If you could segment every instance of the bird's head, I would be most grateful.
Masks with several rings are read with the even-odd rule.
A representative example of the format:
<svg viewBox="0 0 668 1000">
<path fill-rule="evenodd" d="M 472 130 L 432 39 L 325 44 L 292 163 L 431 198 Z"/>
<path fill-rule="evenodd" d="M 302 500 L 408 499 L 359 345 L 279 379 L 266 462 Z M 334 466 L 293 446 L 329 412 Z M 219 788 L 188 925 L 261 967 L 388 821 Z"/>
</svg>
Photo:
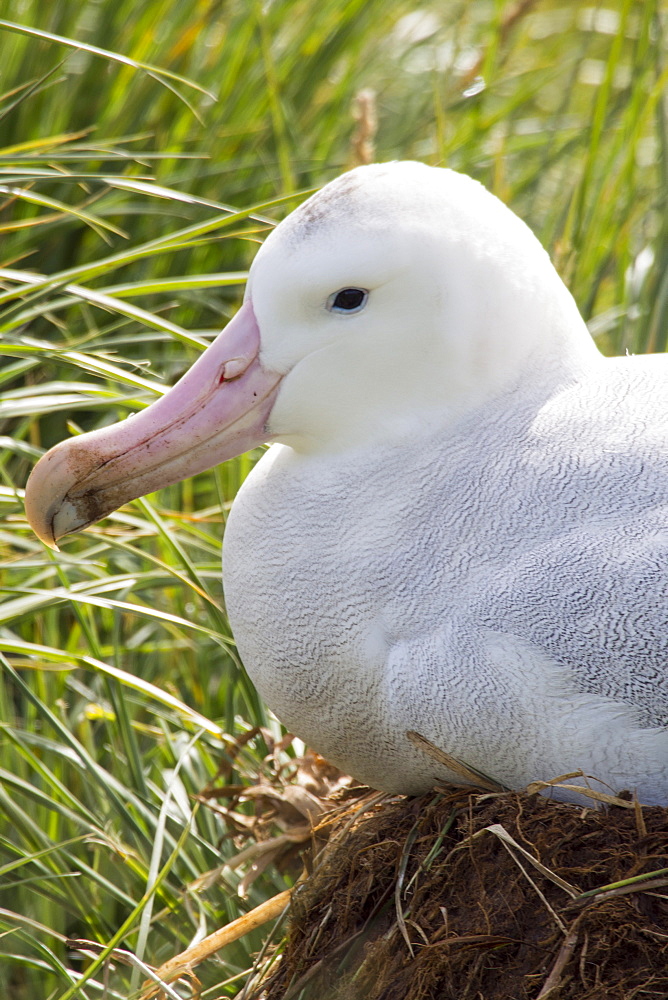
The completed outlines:
<svg viewBox="0 0 668 1000">
<path fill-rule="evenodd" d="M 47 544 L 89 525 L 129 501 L 211 467 L 264 442 L 280 441 L 306 454 L 323 454 L 410 437 L 429 425 L 444 427 L 530 372 L 593 350 L 576 307 L 534 235 L 515 215 L 476 181 L 452 171 L 405 162 L 362 167 L 340 176 L 299 207 L 272 232 L 253 262 L 243 307 L 184 377 L 157 402 L 121 423 L 62 442 L 46 454 L 35 467 L 26 490 L 26 510 L 34 530 Z"/>
</svg>

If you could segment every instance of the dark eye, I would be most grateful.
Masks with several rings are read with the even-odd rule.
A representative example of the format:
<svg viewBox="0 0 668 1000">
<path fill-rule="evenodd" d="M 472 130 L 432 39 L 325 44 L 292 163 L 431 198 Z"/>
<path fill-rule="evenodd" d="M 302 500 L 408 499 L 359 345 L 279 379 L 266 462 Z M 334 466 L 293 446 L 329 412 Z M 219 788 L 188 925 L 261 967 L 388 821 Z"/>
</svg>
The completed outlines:
<svg viewBox="0 0 668 1000">
<path fill-rule="evenodd" d="M 364 305 L 368 297 L 368 292 L 363 289 L 350 287 L 342 289 L 331 296 L 328 301 L 328 310 L 339 312 L 354 312 L 360 310 Z"/>
</svg>

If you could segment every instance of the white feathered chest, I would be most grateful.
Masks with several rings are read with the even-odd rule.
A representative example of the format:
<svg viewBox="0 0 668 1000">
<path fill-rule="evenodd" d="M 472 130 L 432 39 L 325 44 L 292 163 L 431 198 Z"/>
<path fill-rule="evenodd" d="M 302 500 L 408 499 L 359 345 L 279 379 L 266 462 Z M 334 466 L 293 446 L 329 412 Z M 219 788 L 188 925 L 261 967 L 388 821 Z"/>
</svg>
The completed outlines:
<svg viewBox="0 0 668 1000">
<path fill-rule="evenodd" d="M 301 459 L 288 448 L 276 447 L 259 463 L 234 504 L 224 544 L 225 593 L 234 633 L 251 678 L 279 716 L 323 753 L 375 785 L 407 789 L 432 784 L 440 772 L 406 741 L 405 730 L 414 728 L 452 754 L 513 786 L 562 769 L 566 753 L 575 767 L 598 767 L 602 780 L 613 779 L 605 737 L 598 737 L 600 753 L 582 749 L 586 739 L 574 739 L 567 721 L 577 719 L 581 737 L 588 717 L 611 708 L 621 731 L 634 717 L 649 727 L 666 726 L 668 719 L 668 427 L 644 436 L 637 429 L 661 384 L 634 383 L 629 366 L 603 361 L 600 378 L 566 390 L 541 403 L 501 400 L 449 432 L 405 445 L 326 461 Z"/>
</svg>

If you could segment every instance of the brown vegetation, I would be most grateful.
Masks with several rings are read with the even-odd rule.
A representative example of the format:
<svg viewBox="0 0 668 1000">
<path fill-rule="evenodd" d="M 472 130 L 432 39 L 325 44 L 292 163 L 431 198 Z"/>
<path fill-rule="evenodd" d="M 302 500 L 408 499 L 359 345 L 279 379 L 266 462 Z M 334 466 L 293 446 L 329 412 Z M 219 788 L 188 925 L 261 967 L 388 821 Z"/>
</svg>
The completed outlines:
<svg viewBox="0 0 668 1000">
<path fill-rule="evenodd" d="M 594 810 L 518 793 L 474 794 L 460 788 L 416 798 L 390 797 L 371 805 L 363 799 L 337 817 L 328 844 L 320 853 L 310 877 L 293 894 L 286 945 L 273 975 L 254 996 L 263 1000 L 359 1000 L 584 1000 L 624 1000 L 668 996 L 668 811 L 658 808 L 609 808 Z M 650 873 L 652 877 L 622 887 L 609 885 Z"/>
</svg>

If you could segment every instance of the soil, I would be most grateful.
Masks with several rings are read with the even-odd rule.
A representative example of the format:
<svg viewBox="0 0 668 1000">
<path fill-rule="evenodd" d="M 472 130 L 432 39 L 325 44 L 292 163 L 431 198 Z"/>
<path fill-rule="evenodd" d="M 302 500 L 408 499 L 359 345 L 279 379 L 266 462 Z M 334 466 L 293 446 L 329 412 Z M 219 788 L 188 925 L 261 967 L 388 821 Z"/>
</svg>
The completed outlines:
<svg viewBox="0 0 668 1000">
<path fill-rule="evenodd" d="M 380 803 L 362 799 L 336 819 L 328 842 L 315 860 L 312 873 L 293 895 L 286 944 L 274 972 L 255 996 L 257 1000 L 526 1000 L 640 1000 L 668 997 L 668 809 L 610 807 L 594 810 L 519 793 L 475 794 L 456 788 L 418 798 L 388 797 Z M 658 872 L 650 880 L 585 896 L 581 894 L 650 872 Z M 503 830 L 516 844 L 505 843 Z M 526 854 L 545 867 L 539 870 Z"/>
</svg>

